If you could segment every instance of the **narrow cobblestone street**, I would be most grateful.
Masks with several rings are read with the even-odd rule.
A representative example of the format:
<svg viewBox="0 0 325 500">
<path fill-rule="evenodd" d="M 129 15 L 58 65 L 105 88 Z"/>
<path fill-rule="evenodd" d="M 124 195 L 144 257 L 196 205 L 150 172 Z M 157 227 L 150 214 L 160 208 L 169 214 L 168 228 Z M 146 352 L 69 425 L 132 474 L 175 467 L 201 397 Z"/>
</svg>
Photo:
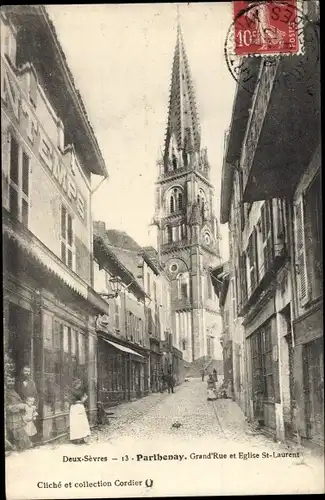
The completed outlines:
<svg viewBox="0 0 325 500">
<path fill-rule="evenodd" d="M 115 408 L 111 423 L 93 430 L 87 444 L 78 446 L 67 443 L 52 443 L 33 450 L 13 454 L 7 457 L 7 475 L 16 475 L 28 485 L 33 477 L 33 470 L 37 470 L 37 481 L 49 481 L 88 480 L 97 479 L 122 477 L 127 478 L 148 477 L 153 478 L 157 486 L 154 494 L 177 494 L 178 489 L 184 493 L 184 482 L 188 473 L 199 477 L 203 472 L 206 479 L 211 472 L 211 484 L 206 483 L 205 494 L 224 494 L 239 493 L 253 486 L 256 493 L 271 492 L 279 493 L 323 491 L 323 462 L 316 454 L 306 450 L 297 457 L 275 457 L 279 453 L 298 452 L 297 448 L 277 443 L 262 434 L 253 434 L 237 404 L 230 399 L 206 400 L 206 384 L 198 379 L 191 379 L 176 389 L 174 394 L 152 394 L 145 398 Z M 106 463 L 71 463 L 62 457 L 85 457 L 107 457 Z M 44 499 L 53 494 L 53 489 L 33 489 L 33 495 Z M 169 492 L 163 489 L 166 481 L 161 479 L 177 468 L 177 472 L 170 477 Z M 219 453 L 219 458 L 196 458 L 210 453 Z M 92 496 L 93 490 L 84 487 L 82 494 L 86 497 Z M 161 458 L 165 453 L 179 458 L 166 461 Z M 125 488 L 125 496 L 137 494 L 134 489 Z M 54 492 L 58 498 L 64 498 L 64 490 Z M 13 480 L 8 483 L 14 491 L 17 486 Z M 261 458 L 263 453 L 269 453 L 269 460 Z M 12 490 L 9 498 L 19 498 Z M 150 490 L 138 494 L 150 496 Z M 49 473 L 52 468 L 49 464 L 53 464 L 53 474 Z M 237 455 L 229 460 L 231 454 Z M 100 496 L 98 488 L 95 493 Z M 221 457 L 226 454 L 227 460 Z M 193 483 L 191 489 L 193 495 Z"/>
</svg>

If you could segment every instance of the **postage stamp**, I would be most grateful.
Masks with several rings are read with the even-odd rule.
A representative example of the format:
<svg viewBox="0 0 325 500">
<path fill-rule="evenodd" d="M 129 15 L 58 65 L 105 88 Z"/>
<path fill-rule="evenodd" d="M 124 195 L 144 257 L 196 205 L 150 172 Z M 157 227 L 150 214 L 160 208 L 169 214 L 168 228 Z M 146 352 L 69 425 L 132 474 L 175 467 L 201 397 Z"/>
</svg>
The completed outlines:
<svg viewBox="0 0 325 500">
<path fill-rule="evenodd" d="M 228 30 L 224 46 L 224 56 L 229 71 L 237 83 L 250 93 L 254 91 L 255 86 L 260 74 L 260 64 L 262 59 L 264 67 L 268 67 L 268 71 L 272 73 L 275 68 L 279 68 L 279 61 L 287 60 L 287 70 L 278 71 L 274 82 L 285 87 L 291 86 L 294 79 L 306 82 L 309 78 L 307 68 L 312 67 L 316 70 L 319 63 L 319 33 L 304 10 L 300 0 L 281 0 L 253 2 L 239 0 L 233 3 L 233 19 Z M 271 29 L 265 27 L 271 25 L 275 36 L 271 37 Z"/>
<path fill-rule="evenodd" d="M 234 41 L 234 50 L 237 56 L 272 55 L 278 54 L 283 55 L 297 54 L 302 52 L 303 48 L 303 25 L 302 18 L 299 14 L 299 0 L 249 1 L 245 0 L 233 2 L 233 19 Z"/>
</svg>

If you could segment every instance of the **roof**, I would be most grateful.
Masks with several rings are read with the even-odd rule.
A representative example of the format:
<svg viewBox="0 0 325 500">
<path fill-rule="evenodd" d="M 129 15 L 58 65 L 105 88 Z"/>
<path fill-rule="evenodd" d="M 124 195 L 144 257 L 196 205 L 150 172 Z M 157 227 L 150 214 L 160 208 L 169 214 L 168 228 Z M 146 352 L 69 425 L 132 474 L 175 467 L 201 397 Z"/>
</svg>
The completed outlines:
<svg viewBox="0 0 325 500">
<path fill-rule="evenodd" d="M 174 54 L 171 81 L 168 117 L 165 144 L 165 156 L 168 156 L 170 141 L 174 135 L 179 150 L 184 148 L 186 152 L 200 151 L 200 129 L 194 91 L 189 65 L 180 26 L 178 23 L 177 32 L 177 39 Z"/>
<path fill-rule="evenodd" d="M 133 276 L 136 281 L 141 285 L 141 258 L 138 253 L 134 251 L 113 246 L 107 243 L 106 240 L 105 245 L 117 258 L 123 265 Z"/>
<path fill-rule="evenodd" d="M 114 229 L 109 229 L 105 231 L 105 234 L 111 245 L 121 248 L 122 248 L 135 251 L 141 251 L 142 247 L 130 236 L 124 231 L 122 231 Z"/>
<path fill-rule="evenodd" d="M 54 25 L 49 17 L 44 5 L 8 6 L 6 12 L 16 28 L 20 28 L 19 36 L 20 42 L 19 58 L 18 63 L 32 62 L 36 69 L 37 73 L 41 78 L 45 93 L 49 94 L 51 104 L 65 125 L 65 132 L 73 142 L 82 160 L 83 165 L 93 174 L 108 176 L 107 169 L 92 126 L 89 119 L 82 97 L 75 84 L 74 79 L 67 63 L 66 57 L 59 41 Z"/>
<path fill-rule="evenodd" d="M 258 74 L 258 69 L 260 62 L 260 57 L 248 58 L 245 65 L 243 66 L 240 78 L 237 84 L 233 104 L 231 122 L 226 135 L 224 156 L 221 179 L 220 222 L 223 224 L 228 222 L 232 195 L 234 170 L 239 167 L 239 163 L 248 120 L 250 115 L 250 109 L 253 97 Z M 248 71 L 251 76 L 244 84 Z"/>
<path fill-rule="evenodd" d="M 143 258 L 148 265 L 156 274 L 160 273 L 159 265 L 158 260 L 156 263 L 156 258 L 151 255 L 153 248 L 154 247 L 142 247 L 130 236 L 126 232 L 114 229 L 109 229 L 111 230 L 106 230 L 106 236 L 107 240 L 112 246 L 121 250 L 121 255 L 123 255 L 123 250 L 125 250 L 124 256 L 128 255 L 127 259 L 130 260 L 130 254 L 127 254 L 127 251 L 133 252 L 133 258 L 136 259 L 140 256 Z M 145 249 L 149 248 L 149 252 Z"/>
<path fill-rule="evenodd" d="M 107 263 L 111 272 L 118 274 L 126 285 L 129 285 L 131 290 L 138 296 L 144 298 L 146 295 L 138 275 L 139 269 L 133 252 L 121 249 L 108 244 L 101 236 L 95 235 L 93 236 L 94 243 L 94 256 L 100 260 L 102 255 L 101 251 L 105 254 L 107 259 Z M 126 255 L 128 251 L 130 255 Z"/>
</svg>

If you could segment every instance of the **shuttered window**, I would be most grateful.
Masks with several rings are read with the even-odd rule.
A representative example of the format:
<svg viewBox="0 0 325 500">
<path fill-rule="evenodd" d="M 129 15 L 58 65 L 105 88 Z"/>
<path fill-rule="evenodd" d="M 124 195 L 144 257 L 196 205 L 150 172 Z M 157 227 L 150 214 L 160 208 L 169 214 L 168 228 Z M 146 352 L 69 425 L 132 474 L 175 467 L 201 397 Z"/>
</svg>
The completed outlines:
<svg viewBox="0 0 325 500">
<path fill-rule="evenodd" d="M 73 221 L 72 217 L 68 212 L 67 208 L 63 204 L 61 207 L 61 259 L 66 265 L 72 269 L 74 269 L 75 265 L 75 245 L 73 227 Z"/>
<path fill-rule="evenodd" d="M 257 284 L 256 275 L 256 271 L 255 254 L 253 246 L 253 234 L 251 234 L 249 240 L 247 251 L 248 257 L 248 269 L 250 281 L 250 292 L 253 292 L 255 289 Z"/>
<path fill-rule="evenodd" d="M 295 205 L 295 228 L 296 250 L 296 267 L 298 278 L 298 296 L 302 307 L 308 299 L 308 282 L 306 261 L 305 240 L 304 212 L 304 206 L 303 197 L 301 197 Z"/>
<path fill-rule="evenodd" d="M 244 252 L 240 257 L 240 280 L 241 296 L 241 300 L 242 306 L 247 299 L 247 270 L 246 257 L 246 253 Z"/>
<path fill-rule="evenodd" d="M 321 182 L 320 173 L 319 171 L 307 189 L 304 196 L 304 217 L 305 239 L 305 246 L 306 264 L 308 275 L 308 295 L 311 300 L 317 299 L 323 292 L 323 267 L 322 244 L 323 240 L 322 235 L 322 209 Z"/>
<path fill-rule="evenodd" d="M 19 220 L 28 228 L 29 202 L 29 192 L 30 158 L 22 148 L 14 135 L 10 134 L 9 136 L 10 144 L 9 171 L 9 209 L 13 217 Z"/>
<path fill-rule="evenodd" d="M 264 274 L 269 270 L 272 264 L 273 260 L 272 230 L 271 217 L 270 204 L 267 200 L 262 207 L 261 212 L 261 231 L 262 235 L 263 255 L 263 266 L 262 272 L 264 269 Z"/>
</svg>

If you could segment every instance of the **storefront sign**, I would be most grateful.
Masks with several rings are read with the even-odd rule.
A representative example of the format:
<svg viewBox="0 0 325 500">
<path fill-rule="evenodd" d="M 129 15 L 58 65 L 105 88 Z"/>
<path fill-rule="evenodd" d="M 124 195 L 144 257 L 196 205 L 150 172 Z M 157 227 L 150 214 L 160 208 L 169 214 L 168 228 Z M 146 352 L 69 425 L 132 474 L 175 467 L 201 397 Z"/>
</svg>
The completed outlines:
<svg viewBox="0 0 325 500">
<path fill-rule="evenodd" d="M 76 210 L 81 219 L 85 221 L 86 203 L 84 198 L 79 191 L 76 183 L 73 177 L 73 173 L 77 160 L 74 153 L 73 148 L 63 154 L 53 145 L 48 136 L 44 131 L 36 115 L 34 110 L 28 101 L 23 95 L 15 76 L 4 61 L 2 59 L 1 78 L 1 97 L 7 107 L 15 116 L 20 131 L 37 157 L 41 159 L 53 177 L 60 188 L 76 206 Z M 69 165 L 64 164 L 63 157 L 67 163 L 67 156 L 69 159 Z"/>
</svg>

